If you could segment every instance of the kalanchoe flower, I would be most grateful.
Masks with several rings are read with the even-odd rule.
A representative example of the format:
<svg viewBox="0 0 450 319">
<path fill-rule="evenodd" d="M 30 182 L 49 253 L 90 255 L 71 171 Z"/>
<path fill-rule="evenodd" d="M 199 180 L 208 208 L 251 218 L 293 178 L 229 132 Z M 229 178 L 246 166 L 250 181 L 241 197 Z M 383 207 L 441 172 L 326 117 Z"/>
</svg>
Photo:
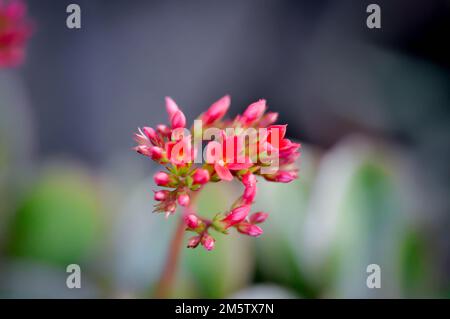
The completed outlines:
<svg viewBox="0 0 450 319">
<path fill-rule="evenodd" d="M 250 206 L 248 205 L 243 205 L 245 206 L 241 206 L 234 209 L 228 214 L 220 221 L 224 228 L 226 229 L 239 223 L 245 219 L 248 215 L 250 211 Z"/>
<path fill-rule="evenodd" d="M 189 214 L 185 216 L 185 222 L 187 227 L 193 229 L 195 229 L 200 226 L 201 222 L 201 221 L 196 215 L 192 214 Z"/>
<path fill-rule="evenodd" d="M 167 173 L 163 172 L 159 172 L 154 175 L 154 179 L 155 183 L 159 186 L 168 186 L 168 185 L 170 181 L 170 177 Z"/>
<path fill-rule="evenodd" d="M 257 212 L 253 214 L 249 217 L 249 222 L 252 224 L 256 224 L 264 222 L 267 219 L 268 215 L 267 213 L 261 212 Z"/>
<path fill-rule="evenodd" d="M 256 237 L 260 236 L 263 232 L 263 230 L 258 226 L 248 223 L 244 222 L 237 225 L 237 230 L 241 233 L 245 234 L 249 236 Z"/>
<path fill-rule="evenodd" d="M 180 206 L 187 207 L 189 204 L 190 203 L 190 199 L 189 195 L 185 194 L 180 194 L 178 197 L 178 203 Z"/>
<path fill-rule="evenodd" d="M 192 237 L 188 240 L 188 244 L 187 247 L 190 248 L 196 248 L 199 244 L 201 240 L 201 236 L 199 235 L 197 236 Z"/>
<path fill-rule="evenodd" d="M 230 99 L 229 95 L 226 95 L 211 105 L 209 109 L 201 116 L 201 121 L 202 119 L 204 126 L 209 125 L 221 119 L 226 113 L 230 105 Z"/>
<path fill-rule="evenodd" d="M 154 199 L 157 201 L 163 201 L 167 199 L 169 195 L 169 191 L 165 190 L 159 190 L 161 191 L 156 191 L 154 194 Z"/>
<path fill-rule="evenodd" d="M 210 179 L 210 175 L 208 170 L 200 168 L 196 169 L 192 176 L 194 184 L 200 184 L 202 185 L 208 183 Z"/>
<path fill-rule="evenodd" d="M 26 43 L 32 32 L 31 26 L 26 16 L 27 8 L 24 2 L 20 0 L 0 0 L 0 68 L 19 66 L 23 62 L 25 55 L 25 49 Z"/>
<path fill-rule="evenodd" d="M 175 213 L 178 206 L 184 207 L 183 217 L 186 230 L 197 234 L 188 240 L 187 248 L 195 248 L 201 244 L 206 250 L 212 250 L 216 244 L 211 230 L 228 235 L 233 228 L 238 232 L 249 236 L 258 237 L 264 232 L 257 224 L 263 223 L 269 215 L 264 212 L 249 213 L 257 194 L 257 176 L 262 176 L 266 181 L 287 183 L 297 178 L 299 172 L 294 163 L 300 155 L 300 145 L 286 138 L 287 125 L 275 125 L 279 113 L 272 112 L 265 114 L 267 107 L 266 100 L 261 100 L 250 104 L 244 112 L 233 119 L 223 119 L 230 106 L 230 97 L 226 95 L 211 105 L 209 109 L 197 118 L 202 121 L 200 126 L 195 123 L 192 131 L 186 129 L 187 123 L 185 115 L 173 99 L 169 97 L 165 99 L 169 125 L 163 124 L 156 125 L 156 129 L 149 127 L 143 127 L 134 135 L 137 145 L 134 149 L 139 153 L 150 158 L 164 167 L 166 171 L 159 171 L 154 176 L 155 184 L 166 189 L 155 191 L 154 198 L 156 203 L 153 211 L 169 216 Z M 228 211 L 216 214 L 213 219 L 204 218 L 197 214 L 192 206 L 194 195 L 210 182 L 228 182 L 236 179 L 242 183 L 243 193 L 237 200 L 230 200 L 231 205 Z M 196 131 L 196 127 L 212 129 L 217 133 L 214 139 L 209 139 Z M 246 132 L 249 128 L 259 132 L 255 139 L 246 139 Z M 194 160 L 197 154 L 205 154 L 204 162 L 198 163 Z M 197 149 L 199 144 L 206 145 L 206 152 Z M 275 163 L 277 165 L 274 170 L 264 170 Z M 250 152 L 251 146 L 256 146 L 256 155 Z"/>
<path fill-rule="evenodd" d="M 211 236 L 209 234 L 205 233 L 202 238 L 201 241 L 202 244 L 205 249 L 209 251 L 213 249 L 215 245 L 215 239 Z"/>
</svg>

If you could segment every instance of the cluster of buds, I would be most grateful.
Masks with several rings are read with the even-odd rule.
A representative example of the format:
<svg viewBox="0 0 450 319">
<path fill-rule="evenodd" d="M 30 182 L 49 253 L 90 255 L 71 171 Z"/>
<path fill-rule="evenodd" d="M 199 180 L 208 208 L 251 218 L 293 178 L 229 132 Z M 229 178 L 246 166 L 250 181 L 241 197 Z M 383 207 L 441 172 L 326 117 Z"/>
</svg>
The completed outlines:
<svg viewBox="0 0 450 319">
<path fill-rule="evenodd" d="M 172 98 L 166 97 L 166 109 L 169 116 L 169 125 L 159 124 L 156 128 L 144 127 L 135 134 L 135 139 L 138 144 L 134 149 L 139 153 L 150 158 L 165 168 L 154 175 L 155 184 L 165 189 L 155 191 L 154 198 L 158 203 L 155 205 L 154 212 L 164 213 L 167 217 L 175 213 L 177 206 L 190 207 L 182 213 L 187 230 L 197 234 L 188 240 L 188 247 L 193 248 L 201 244 L 206 250 L 214 249 L 215 240 L 210 233 L 211 229 L 228 235 L 229 228 L 234 228 L 240 233 L 256 237 L 264 232 L 257 224 L 263 223 L 269 214 L 263 212 L 249 213 L 257 193 L 257 175 L 268 181 L 287 183 L 297 178 L 296 160 L 300 155 L 300 145 L 286 138 L 286 125 L 275 125 L 278 113 L 266 113 L 266 100 L 260 100 L 249 105 L 244 113 L 230 120 L 223 119 L 230 105 L 230 96 L 224 96 L 196 119 L 191 129 L 187 129 L 185 116 Z M 235 179 L 242 183 L 244 190 L 242 194 L 231 206 L 229 212 L 216 214 L 213 219 L 206 219 L 193 212 L 190 199 L 207 184 L 223 181 L 229 182 Z M 198 150 L 206 144 L 205 152 Z M 200 153 L 205 158 L 198 158 Z"/>
<path fill-rule="evenodd" d="M 23 61 L 25 54 L 25 45 L 32 32 L 32 29 L 30 24 L 26 17 L 27 8 L 24 2 L 20 0 L 0 0 L 0 68 L 17 66 Z"/>
</svg>

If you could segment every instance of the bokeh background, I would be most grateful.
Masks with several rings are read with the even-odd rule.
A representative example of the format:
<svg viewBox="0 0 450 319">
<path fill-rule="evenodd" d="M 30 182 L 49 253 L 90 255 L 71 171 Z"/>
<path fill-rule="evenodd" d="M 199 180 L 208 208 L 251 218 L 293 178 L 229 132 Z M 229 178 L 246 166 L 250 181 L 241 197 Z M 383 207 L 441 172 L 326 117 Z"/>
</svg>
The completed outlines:
<svg viewBox="0 0 450 319">
<path fill-rule="evenodd" d="M 132 152 L 132 134 L 138 126 L 165 123 L 164 96 L 173 96 L 190 120 L 227 92 L 232 95 L 231 113 L 241 112 L 250 102 L 266 97 L 271 110 L 280 112 L 280 122 L 289 124 L 288 134 L 303 144 L 299 181 L 285 185 L 260 182 L 256 208 L 271 212 L 260 239 L 234 234 L 218 237 L 217 248 L 211 252 L 184 249 L 172 297 L 361 298 L 450 298 L 450 89 L 450 52 L 449 47 L 450 1 L 373 1 L 382 8 L 382 29 L 370 30 L 365 26 L 369 1 L 277 1 L 271 0 L 221 1 L 29 0 L 28 5 L 36 30 L 29 44 L 26 63 L 18 69 L 0 70 L 0 297 L 7 298 L 150 298 L 160 275 L 175 220 L 152 214 L 152 175 L 157 167 L 149 160 Z M 200 213 L 209 215 L 223 209 L 240 189 L 221 185 L 207 188 L 200 198 Z M 65 25 L 67 4 L 77 2 L 82 10 L 82 30 L 68 30 Z M 66 288 L 66 265 L 78 263 L 82 270 L 82 289 Z M 366 288 L 366 266 L 373 263 L 381 266 L 381 289 Z"/>
</svg>

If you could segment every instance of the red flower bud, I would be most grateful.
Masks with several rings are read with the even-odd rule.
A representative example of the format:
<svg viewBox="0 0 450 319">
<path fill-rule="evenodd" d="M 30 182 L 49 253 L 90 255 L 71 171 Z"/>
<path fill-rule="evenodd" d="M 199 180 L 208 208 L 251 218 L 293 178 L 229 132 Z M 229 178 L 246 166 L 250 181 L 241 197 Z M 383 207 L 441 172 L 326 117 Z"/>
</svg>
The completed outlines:
<svg viewBox="0 0 450 319">
<path fill-rule="evenodd" d="M 228 109 L 230 105 L 230 99 L 229 95 L 226 95 L 211 105 L 209 109 L 202 115 L 201 119 L 204 123 L 202 124 L 207 125 L 208 125 L 213 123 L 218 120 L 219 120 L 224 116 Z"/>
<path fill-rule="evenodd" d="M 179 111 L 179 108 L 173 99 L 169 97 L 166 97 L 165 99 L 166 105 L 166 109 L 169 116 L 169 121 L 172 121 L 172 119 L 176 112 Z"/>
<path fill-rule="evenodd" d="M 186 118 L 183 112 L 181 111 L 176 111 L 171 120 L 171 125 L 172 129 L 180 128 L 184 128 L 186 125 Z"/>
<path fill-rule="evenodd" d="M 259 121 L 259 126 L 262 127 L 266 127 L 276 122 L 278 118 L 278 113 L 274 112 L 270 112 L 263 116 L 260 122 Z"/>
<path fill-rule="evenodd" d="M 211 236 L 208 234 L 204 234 L 201 240 L 201 242 L 204 248 L 209 251 L 213 249 L 215 244 L 215 239 Z"/>
<path fill-rule="evenodd" d="M 278 182 L 284 183 L 288 183 L 294 180 L 298 177 L 298 175 L 296 171 L 278 171 L 275 176 L 275 181 Z"/>
<path fill-rule="evenodd" d="M 156 201 L 162 201 L 166 200 L 169 194 L 169 191 L 165 190 L 161 190 L 156 192 L 155 191 L 154 198 Z"/>
<path fill-rule="evenodd" d="M 201 240 L 201 236 L 193 236 L 195 237 L 191 237 L 188 241 L 188 243 L 187 247 L 190 248 L 196 248 L 199 244 Z"/>
<path fill-rule="evenodd" d="M 249 172 L 242 176 L 242 181 L 244 185 L 248 187 L 256 185 L 257 180 L 255 175 Z"/>
<path fill-rule="evenodd" d="M 170 180 L 170 176 L 166 173 L 161 171 L 162 172 L 157 172 L 154 176 L 154 180 L 157 185 L 160 186 L 166 186 L 168 185 Z"/>
<path fill-rule="evenodd" d="M 200 168 L 196 170 L 192 176 L 194 184 L 206 184 L 210 179 L 210 175 L 208 171 L 208 170 Z"/>
<path fill-rule="evenodd" d="M 188 206 L 190 202 L 190 198 L 189 195 L 185 194 L 180 194 L 178 197 L 178 204 L 184 207 L 187 207 Z"/>
<path fill-rule="evenodd" d="M 188 228 L 195 229 L 200 225 L 201 221 L 196 215 L 192 214 L 189 214 L 185 216 L 185 222 Z"/>
<path fill-rule="evenodd" d="M 225 228 L 228 228 L 244 220 L 247 216 L 250 210 L 250 206 L 248 205 L 243 205 L 245 206 L 241 206 L 234 209 L 221 221 L 225 223 Z"/>
<path fill-rule="evenodd" d="M 261 235 L 263 232 L 263 230 L 259 227 L 255 225 L 248 223 L 244 223 L 246 222 L 238 224 L 237 229 L 239 232 L 253 237 L 257 237 Z"/>
<path fill-rule="evenodd" d="M 156 132 L 153 128 L 149 127 L 143 127 L 142 130 L 143 132 L 151 142 L 151 143 L 155 145 L 158 144 L 159 140 L 159 138 Z"/>
<path fill-rule="evenodd" d="M 164 150 L 161 148 L 157 146 L 155 146 L 150 148 L 150 156 L 153 160 L 157 161 L 161 160 L 164 156 Z"/>
<path fill-rule="evenodd" d="M 255 224 L 264 222 L 267 219 L 268 215 L 267 213 L 261 212 L 257 212 L 253 214 L 252 214 L 249 218 L 250 223 Z"/>
<path fill-rule="evenodd" d="M 240 120 L 243 124 L 249 125 L 260 119 L 264 113 L 266 109 L 266 100 L 262 99 L 256 102 L 255 102 L 248 106 L 248 107 L 244 112 Z"/>
<path fill-rule="evenodd" d="M 245 204 L 249 205 L 250 204 L 251 204 L 256 196 L 257 189 L 256 185 L 254 185 L 252 186 L 246 187 L 244 191 L 243 197 Z"/>
</svg>

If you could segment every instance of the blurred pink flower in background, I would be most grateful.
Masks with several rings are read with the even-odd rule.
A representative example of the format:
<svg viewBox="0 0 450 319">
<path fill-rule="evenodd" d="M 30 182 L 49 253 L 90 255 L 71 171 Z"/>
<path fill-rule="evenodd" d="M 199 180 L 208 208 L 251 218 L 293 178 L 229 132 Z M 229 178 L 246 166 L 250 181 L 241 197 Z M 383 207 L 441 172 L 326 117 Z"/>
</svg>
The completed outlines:
<svg viewBox="0 0 450 319">
<path fill-rule="evenodd" d="M 26 43 L 32 32 L 31 24 L 27 17 L 27 5 L 21 0 L 0 0 L 0 68 L 14 67 L 20 65 L 24 60 Z"/>
</svg>

